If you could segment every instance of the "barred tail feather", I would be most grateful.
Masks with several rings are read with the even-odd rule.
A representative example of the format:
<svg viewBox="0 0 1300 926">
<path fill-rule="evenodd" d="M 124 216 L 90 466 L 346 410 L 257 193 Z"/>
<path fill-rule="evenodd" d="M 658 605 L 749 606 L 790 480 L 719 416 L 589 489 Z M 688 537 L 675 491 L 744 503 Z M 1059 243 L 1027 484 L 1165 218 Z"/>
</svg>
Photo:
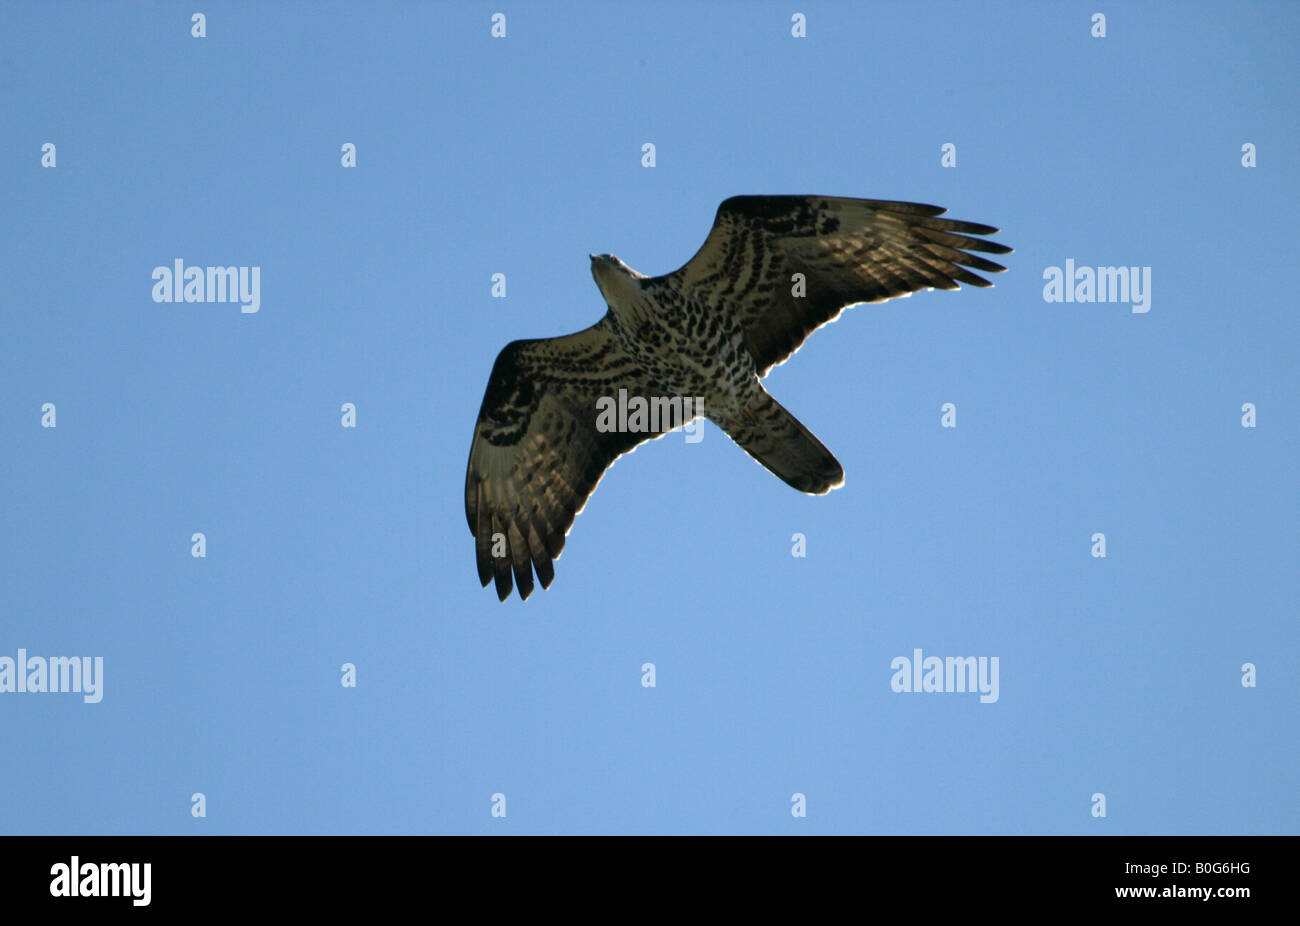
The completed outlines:
<svg viewBox="0 0 1300 926">
<path fill-rule="evenodd" d="M 844 474 L 841 465 L 826 447 L 796 418 L 760 387 L 759 396 L 749 404 L 740 418 L 720 424 L 732 439 L 765 468 L 797 490 L 811 494 L 823 494 L 843 484 Z"/>
</svg>

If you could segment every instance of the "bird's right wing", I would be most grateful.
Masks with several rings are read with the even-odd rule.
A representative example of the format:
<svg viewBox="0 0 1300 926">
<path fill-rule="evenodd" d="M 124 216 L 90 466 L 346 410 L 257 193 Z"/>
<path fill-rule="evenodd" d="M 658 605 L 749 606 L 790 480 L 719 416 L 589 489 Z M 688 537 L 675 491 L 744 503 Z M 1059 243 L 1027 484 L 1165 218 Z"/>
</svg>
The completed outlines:
<svg viewBox="0 0 1300 926">
<path fill-rule="evenodd" d="M 477 420 L 467 468 L 465 499 L 467 522 L 475 540 L 478 575 L 484 587 L 493 579 L 502 602 L 510 595 L 512 570 L 521 598 L 527 599 L 533 588 L 533 569 L 545 589 L 554 577 L 552 561 L 560 556 L 568 530 L 614 459 L 666 431 L 632 433 L 597 429 L 597 399 L 617 396 L 620 388 L 648 398 L 655 394 L 648 376 L 620 346 L 610 329 L 608 315 L 593 327 L 559 338 L 514 341 L 506 346 L 496 359 Z"/>
</svg>

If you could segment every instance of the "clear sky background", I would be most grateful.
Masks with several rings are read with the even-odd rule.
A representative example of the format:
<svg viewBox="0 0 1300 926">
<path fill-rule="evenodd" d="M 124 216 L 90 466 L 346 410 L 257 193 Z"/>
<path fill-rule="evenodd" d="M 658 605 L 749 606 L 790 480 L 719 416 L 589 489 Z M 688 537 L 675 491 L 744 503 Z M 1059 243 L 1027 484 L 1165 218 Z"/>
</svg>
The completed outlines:
<svg viewBox="0 0 1300 926">
<path fill-rule="evenodd" d="M 103 701 L 72 694 L 0 694 L 0 833 L 1297 833 L 1298 339 L 1294 238 L 1300 9 L 1294 4 L 784 3 L 0 4 L 0 267 L 5 285 L 0 350 L 0 655 L 103 656 Z M 611 251 L 648 275 L 674 270 L 700 246 L 720 200 L 737 193 L 815 193 L 935 202 L 1015 248 L 992 290 L 929 293 L 846 312 L 765 383 L 843 462 L 847 485 L 824 497 L 803 497 L 758 466 L 711 424 L 696 445 L 672 434 L 617 462 L 574 526 L 551 589 L 501 604 L 477 582 L 462 493 L 473 424 L 495 355 L 509 340 L 577 331 L 605 312 L 586 255 Z M 151 270 L 175 261 L 261 267 L 261 306 L 154 303 Z M 890 661 L 919 647 L 928 655 L 999 657 L 1000 696 L 894 693 Z M 1066 263 L 1152 267 L 1151 305 L 1045 303 L 1043 270 Z M 793 12 L 807 14 L 807 39 L 790 37 Z M 194 9 L 206 13 L 207 38 L 190 37 Z M 1094 11 L 1107 13 L 1107 37 L 1089 35 Z M 342 403 L 356 404 L 357 428 L 340 427 Z M 489 35 L 496 10 L 507 14 L 507 38 Z M 192 533 L 207 535 L 207 558 L 191 557 Z M 357 168 L 339 166 L 345 142 L 357 145 Z M 495 272 L 507 274 L 507 298 L 490 297 Z M 57 167 L 40 167 L 43 143 L 57 145 Z M 956 144 L 957 168 L 940 166 L 942 144 Z M 57 405 L 57 428 L 40 426 L 45 402 Z M 1091 556 L 1093 533 L 1106 534 L 1107 558 Z M 206 795 L 206 819 L 190 815 L 193 793 Z M 657 166 L 641 167 L 642 143 L 656 145 Z M 1242 167 L 1242 144 L 1256 145 L 1258 167 Z M 939 427 L 949 401 L 959 426 Z"/>
</svg>

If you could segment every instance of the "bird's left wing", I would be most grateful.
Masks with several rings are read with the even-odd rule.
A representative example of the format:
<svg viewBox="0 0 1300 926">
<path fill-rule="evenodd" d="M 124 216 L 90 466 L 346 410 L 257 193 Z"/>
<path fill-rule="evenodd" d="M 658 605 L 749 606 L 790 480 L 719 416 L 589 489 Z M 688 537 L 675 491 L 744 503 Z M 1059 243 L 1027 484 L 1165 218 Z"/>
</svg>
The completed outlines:
<svg viewBox="0 0 1300 926">
<path fill-rule="evenodd" d="M 467 522 L 475 540 L 478 575 L 484 587 L 493 579 L 502 602 L 510 595 L 512 571 L 521 599 L 533 592 L 533 569 L 545 589 L 555 576 L 552 561 L 560 556 L 569 529 L 612 461 L 644 441 L 667 432 L 599 431 L 597 399 L 617 396 L 621 387 L 631 395 L 654 396 L 650 379 L 619 345 L 607 316 L 591 328 L 559 338 L 513 341 L 497 356 L 477 421 L 467 468 L 465 499 Z"/>
<path fill-rule="evenodd" d="M 687 264 L 665 278 L 685 295 L 709 305 L 726 306 L 742 324 L 759 376 L 791 356 L 814 329 L 837 318 L 846 306 L 864 302 L 877 302 L 928 288 L 958 289 L 960 283 L 987 288 L 990 282 L 969 269 L 998 273 L 1006 268 L 970 252 L 1009 253 L 1012 249 L 980 237 L 998 229 L 977 223 L 941 218 L 943 208 L 916 203 L 819 196 L 735 196 L 721 203 L 707 240 Z"/>
</svg>

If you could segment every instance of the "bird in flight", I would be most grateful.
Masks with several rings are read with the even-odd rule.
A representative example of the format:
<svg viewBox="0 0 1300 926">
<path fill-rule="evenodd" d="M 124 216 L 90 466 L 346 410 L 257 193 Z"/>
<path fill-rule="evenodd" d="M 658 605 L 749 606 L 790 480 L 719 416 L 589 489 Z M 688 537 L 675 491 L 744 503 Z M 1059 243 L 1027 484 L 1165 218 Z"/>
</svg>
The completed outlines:
<svg viewBox="0 0 1300 926">
<path fill-rule="evenodd" d="M 823 494 L 843 483 L 843 468 L 826 447 L 764 389 L 760 379 L 792 355 L 812 332 L 854 304 L 879 302 L 924 289 L 958 290 L 960 283 L 988 288 L 992 283 L 968 269 L 998 273 L 1006 268 L 969 251 L 1004 255 L 1012 249 L 981 237 L 998 231 L 988 225 L 942 218 L 943 208 L 915 203 L 816 196 L 736 196 L 723 201 L 702 248 L 680 270 L 649 278 L 608 254 L 590 256 L 592 273 L 609 309 L 597 324 L 567 336 L 510 342 L 496 358 L 476 423 L 465 485 L 466 517 L 475 541 L 478 576 L 484 588 L 493 580 L 500 600 L 510 597 L 513 579 L 523 600 L 533 592 L 533 571 L 544 588 L 549 588 L 568 530 L 614 459 L 702 414 L 775 475 L 802 493 Z M 613 427 L 612 404 L 629 396 L 661 404 L 649 427 L 626 415 Z"/>
</svg>

